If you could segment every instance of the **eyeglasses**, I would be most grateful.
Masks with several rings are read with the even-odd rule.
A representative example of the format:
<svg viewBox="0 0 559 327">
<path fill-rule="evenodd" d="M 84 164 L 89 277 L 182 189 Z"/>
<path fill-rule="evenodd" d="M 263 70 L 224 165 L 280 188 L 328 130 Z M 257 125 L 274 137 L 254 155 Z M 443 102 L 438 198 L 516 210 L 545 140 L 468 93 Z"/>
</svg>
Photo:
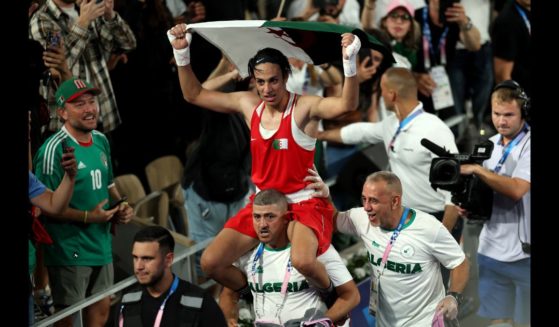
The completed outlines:
<svg viewBox="0 0 559 327">
<path fill-rule="evenodd" d="M 411 20 L 411 16 L 410 15 L 406 13 L 402 14 L 399 14 L 395 12 L 391 12 L 393 13 L 388 14 L 388 17 L 394 20 L 397 20 L 398 18 L 402 20 Z"/>
</svg>

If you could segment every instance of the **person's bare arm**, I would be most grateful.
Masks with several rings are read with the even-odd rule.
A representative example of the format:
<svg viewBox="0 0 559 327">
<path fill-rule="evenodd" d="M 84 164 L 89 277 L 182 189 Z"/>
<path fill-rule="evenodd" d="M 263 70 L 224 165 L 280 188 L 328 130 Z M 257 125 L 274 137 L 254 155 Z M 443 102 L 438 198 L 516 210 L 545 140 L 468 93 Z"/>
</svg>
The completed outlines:
<svg viewBox="0 0 559 327">
<path fill-rule="evenodd" d="M 342 129 L 338 128 L 336 129 L 332 129 L 318 132 L 317 137 L 318 140 L 333 142 L 339 143 L 343 143 L 341 136 L 341 130 Z"/>
<path fill-rule="evenodd" d="M 481 38 L 480 33 L 476 26 L 472 25 L 470 29 L 466 29 L 466 27 L 470 21 L 469 17 L 467 16 L 464 8 L 462 4 L 458 3 L 454 3 L 452 7 L 448 8 L 445 13 L 447 22 L 453 22 L 458 24 L 460 28 L 460 32 L 459 36 L 466 49 L 470 51 L 478 51 L 481 46 Z"/>
<path fill-rule="evenodd" d="M 62 37 L 60 37 L 60 41 L 57 47 L 48 47 L 43 53 L 43 59 L 45 66 L 49 68 L 52 74 L 60 84 L 64 81 L 69 79 L 72 77 L 72 73 L 69 68 L 64 51 L 64 41 Z"/>
<path fill-rule="evenodd" d="M 204 89 L 193 72 L 190 65 L 186 66 L 179 66 L 178 69 L 180 85 L 185 100 L 198 106 L 218 112 L 227 113 L 241 112 L 246 118 L 251 116 L 248 108 L 253 108 L 258 103 L 257 96 L 250 92 L 238 92 L 226 93 Z M 254 100 L 246 102 L 247 99 Z M 248 109 L 243 110 L 243 106 Z"/>
<path fill-rule="evenodd" d="M 226 93 L 204 89 L 192 70 L 190 63 L 189 45 L 190 47 L 191 34 L 186 32 L 187 24 L 179 24 L 168 31 L 168 37 L 174 49 L 175 59 L 177 63 L 180 86 L 185 100 L 191 103 L 204 108 L 224 113 L 241 112 L 245 116 L 245 120 L 249 121 L 254 107 L 259 101 L 258 96 L 250 92 L 238 92 Z"/>
<path fill-rule="evenodd" d="M 239 297 L 238 293 L 226 287 L 223 287 L 219 297 L 219 305 L 224 314 L 228 327 L 236 327 L 238 320 L 238 305 Z"/>
<path fill-rule="evenodd" d="M 469 277 L 469 264 L 468 260 L 465 256 L 462 263 L 450 271 L 450 283 L 449 292 L 462 293 L 465 287 Z M 436 312 L 442 314 L 446 317 L 452 320 L 456 318 L 458 314 L 458 304 L 457 300 L 454 296 L 449 294 L 442 299 L 436 306 Z"/>
<path fill-rule="evenodd" d="M 61 221 L 66 221 L 79 222 L 87 224 L 92 223 L 101 223 L 109 221 L 119 209 L 118 207 L 113 209 L 108 210 L 104 210 L 103 207 L 108 201 L 107 198 L 96 205 L 95 208 L 87 210 L 80 210 L 72 208 L 66 208 L 61 214 L 57 214 L 45 211 L 46 214 L 51 218 Z"/>
<path fill-rule="evenodd" d="M 239 76 L 239 73 L 237 69 L 233 70 L 225 73 L 214 77 L 210 79 L 209 77 L 202 85 L 203 88 L 209 90 L 219 90 L 229 83 L 238 80 Z"/>
<path fill-rule="evenodd" d="M 444 215 L 442 221 L 442 223 L 449 232 L 453 232 L 452 231 L 457 222 L 459 218 L 458 208 L 454 205 L 450 204 L 445 206 Z"/>
<path fill-rule="evenodd" d="M 335 288 L 338 295 L 338 297 L 332 306 L 326 311 L 325 315 L 332 320 L 335 324 L 339 324 L 344 322 L 348 318 L 349 312 L 359 304 L 360 299 L 360 295 L 356 285 L 354 281 L 350 279 L 350 281 Z"/>
<path fill-rule="evenodd" d="M 330 87 L 336 85 L 340 85 L 342 84 L 343 78 L 342 74 L 339 70 L 339 69 L 332 65 L 327 65 L 322 67 L 323 71 L 319 76 L 320 79 L 324 87 Z"/>
<path fill-rule="evenodd" d="M 114 216 L 116 218 L 112 221 L 115 223 L 122 224 L 126 224 L 132 219 L 133 215 L 133 208 L 127 203 L 129 202 L 124 201 L 118 205 L 117 210 Z M 118 190 L 114 184 L 109 188 L 109 193 L 111 198 L 115 201 L 122 199 L 122 197 L 118 191 Z"/>
<path fill-rule="evenodd" d="M 469 275 L 469 260 L 465 257 L 463 262 L 459 265 L 450 271 L 450 283 L 449 292 L 455 292 L 462 293 L 464 290 L 468 281 Z"/>
<path fill-rule="evenodd" d="M 418 91 L 422 94 L 427 97 L 430 97 L 432 93 L 436 86 L 436 84 L 428 73 L 422 73 L 414 72 L 413 74 L 417 82 L 418 87 Z"/>
<path fill-rule="evenodd" d="M 62 164 L 65 170 L 65 173 L 61 182 L 54 192 L 47 188 L 45 192 L 38 196 L 30 199 L 31 203 L 46 212 L 54 214 L 61 214 L 68 206 L 72 197 L 75 181 L 75 177 L 77 173 L 77 164 L 72 148 L 69 153 L 64 153 L 62 157 Z"/>
<path fill-rule="evenodd" d="M 514 66 L 514 61 L 505 60 L 498 57 L 493 57 L 493 64 L 494 70 L 495 82 L 498 83 L 502 82 L 506 80 L 510 80 L 512 77 L 512 73 Z"/>
<path fill-rule="evenodd" d="M 356 110 L 358 103 L 359 87 L 356 72 L 357 72 L 356 57 L 360 47 L 360 40 L 354 35 L 350 33 L 344 33 L 342 36 L 342 55 L 344 59 L 344 71 L 345 79 L 343 84 L 342 97 L 328 97 L 324 98 L 316 97 L 312 97 L 311 104 L 311 109 L 310 113 L 311 117 L 315 117 L 327 119 L 333 118 L 349 111 Z"/>
<path fill-rule="evenodd" d="M 460 165 L 461 174 L 474 174 L 476 175 L 493 190 L 515 201 L 519 201 L 531 188 L 531 183 L 523 179 L 515 177 L 510 177 L 499 175 L 477 164 Z"/>
<path fill-rule="evenodd" d="M 378 28 L 378 26 L 375 26 L 374 21 L 374 15 L 376 7 L 376 0 L 365 0 L 364 5 L 362 9 L 361 18 L 360 18 L 363 29 L 369 29 Z"/>
</svg>

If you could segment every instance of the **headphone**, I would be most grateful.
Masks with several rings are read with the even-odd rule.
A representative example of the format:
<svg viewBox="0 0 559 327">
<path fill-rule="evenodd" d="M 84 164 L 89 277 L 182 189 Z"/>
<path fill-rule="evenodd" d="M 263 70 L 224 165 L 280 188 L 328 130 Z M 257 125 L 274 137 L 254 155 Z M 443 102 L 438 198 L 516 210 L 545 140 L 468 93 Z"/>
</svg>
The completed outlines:
<svg viewBox="0 0 559 327">
<path fill-rule="evenodd" d="M 530 110 L 531 104 L 530 98 L 527 95 L 523 89 L 516 81 L 512 80 L 506 80 L 500 83 L 499 83 L 494 87 L 493 92 L 497 91 L 499 89 L 503 88 L 510 89 L 514 91 L 514 97 L 523 101 L 523 104 L 521 108 L 521 116 L 523 119 L 527 118 Z"/>
</svg>

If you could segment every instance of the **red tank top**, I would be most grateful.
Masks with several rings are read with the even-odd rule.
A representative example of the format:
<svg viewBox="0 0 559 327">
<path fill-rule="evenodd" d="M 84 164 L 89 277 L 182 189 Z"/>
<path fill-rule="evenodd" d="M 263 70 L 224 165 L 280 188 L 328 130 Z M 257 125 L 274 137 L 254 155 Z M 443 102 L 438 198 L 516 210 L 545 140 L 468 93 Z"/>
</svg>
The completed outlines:
<svg viewBox="0 0 559 327">
<path fill-rule="evenodd" d="M 297 95 L 290 93 L 289 100 L 278 129 L 269 139 L 264 139 L 260 133 L 261 115 L 265 107 L 265 103 L 261 102 L 253 112 L 251 120 L 251 143 L 252 165 L 252 182 L 260 189 L 268 189 L 273 188 L 285 194 L 294 193 L 304 188 L 308 183 L 303 180 L 308 174 L 307 169 L 313 167 L 315 150 L 307 150 L 298 145 L 293 137 L 292 128 L 292 115 L 297 102 Z"/>
</svg>

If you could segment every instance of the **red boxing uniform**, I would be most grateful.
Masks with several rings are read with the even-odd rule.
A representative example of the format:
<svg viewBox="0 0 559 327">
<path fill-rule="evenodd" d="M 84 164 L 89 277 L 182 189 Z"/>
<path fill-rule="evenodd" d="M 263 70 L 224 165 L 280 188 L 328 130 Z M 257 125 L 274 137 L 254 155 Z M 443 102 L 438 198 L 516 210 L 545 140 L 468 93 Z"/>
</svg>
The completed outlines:
<svg viewBox="0 0 559 327">
<path fill-rule="evenodd" d="M 266 104 L 262 102 L 254 109 L 251 122 L 252 180 L 259 190 L 266 189 L 275 189 L 285 194 L 288 198 L 292 218 L 299 221 L 313 230 L 318 240 L 318 254 L 325 252 L 330 245 L 333 228 L 333 208 L 326 198 L 311 198 L 312 190 L 303 190 L 309 182 L 304 182 L 304 177 L 308 175 L 307 169 L 313 168 L 315 150 L 307 150 L 298 145 L 293 136 L 292 125 L 295 125 L 293 114 L 297 101 L 297 95 L 290 93 L 289 100 L 278 129 L 272 136 L 266 139 L 260 134 L 261 114 Z M 225 224 L 225 228 L 232 228 L 250 237 L 257 238 L 252 221 L 253 195 L 249 203 Z"/>
</svg>

